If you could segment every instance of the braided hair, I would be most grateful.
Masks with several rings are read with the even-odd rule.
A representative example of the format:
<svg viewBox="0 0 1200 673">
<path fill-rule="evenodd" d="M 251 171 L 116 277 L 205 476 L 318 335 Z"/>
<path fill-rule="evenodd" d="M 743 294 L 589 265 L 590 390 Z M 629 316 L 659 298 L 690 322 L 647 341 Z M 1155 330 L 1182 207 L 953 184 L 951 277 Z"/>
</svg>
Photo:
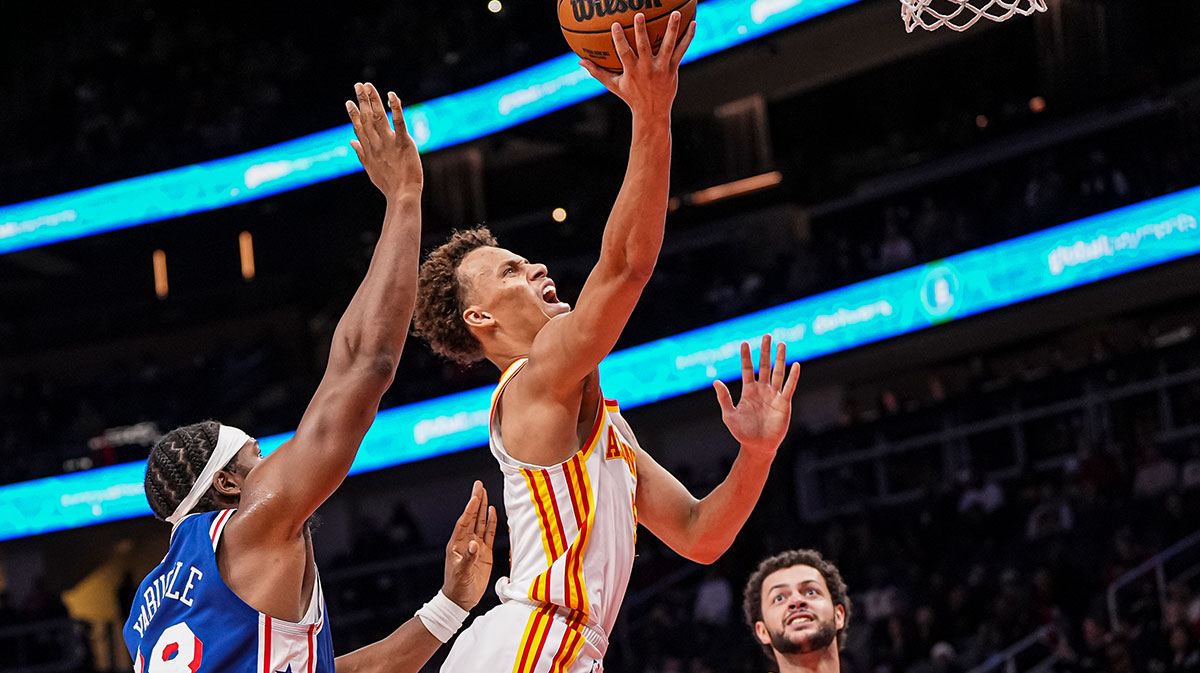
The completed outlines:
<svg viewBox="0 0 1200 673">
<path fill-rule="evenodd" d="M 177 428 L 164 435 L 152 448 L 148 460 L 144 486 L 147 498 L 156 517 L 164 521 L 172 514 L 189 492 L 217 445 L 220 426 L 216 421 L 210 420 Z M 213 498 L 213 490 L 211 486 L 194 508 L 193 512 L 211 511 L 217 508 Z M 237 455 L 223 469 L 232 470 L 237 460 Z"/>
</svg>

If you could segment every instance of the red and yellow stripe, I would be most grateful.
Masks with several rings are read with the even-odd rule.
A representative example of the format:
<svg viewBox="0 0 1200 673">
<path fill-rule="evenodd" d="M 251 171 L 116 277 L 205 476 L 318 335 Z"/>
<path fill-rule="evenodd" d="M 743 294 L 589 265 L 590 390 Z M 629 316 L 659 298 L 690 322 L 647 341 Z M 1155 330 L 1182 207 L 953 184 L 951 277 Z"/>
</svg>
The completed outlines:
<svg viewBox="0 0 1200 673">
<path fill-rule="evenodd" d="M 588 459 L 595 448 L 600 442 L 602 434 L 601 431 L 605 424 L 606 414 L 604 409 L 599 409 L 592 429 L 587 440 L 578 454 L 582 454 L 584 462 Z"/>
<path fill-rule="evenodd" d="M 590 478 L 585 461 L 581 454 L 577 454 L 563 466 L 576 517 L 578 532 L 577 536 L 567 553 L 565 568 L 564 605 L 587 616 L 590 610 L 590 606 L 583 569 L 583 561 L 594 523 L 595 507 Z"/>
<path fill-rule="evenodd" d="M 510 364 L 508 368 L 503 372 L 495 390 L 493 392 L 489 412 L 489 429 L 494 421 L 497 403 L 501 394 L 508 383 L 511 379 L 528 360 L 527 358 L 520 358 Z"/>
<path fill-rule="evenodd" d="M 533 673 L 543 650 L 550 630 L 554 623 L 553 614 L 555 607 L 547 604 L 536 608 L 529 617 L 520 643 L 518 647 L 516 659 L 514 663 L 513 673 Z"/>
<path fill-rule="evenodd" d="M 535 510 L 541 534 L 540 536 L 546 556 L 547 570 L 536 578 L 530 586 L 530 599 L 541 602 L 550 602 L 550 581 L 552 568 L 556 560 L 567 552 L 566 535 L 548 470 L 520 470 L 526 482 Z"/>
<path fill-rule="evenodd" d="M 566 482 L 573 515 L 578 532 L 574 541 L 568 546 L 565 526 L 551 478 L 553 468 L 538 470 L 519 470 L 524 478 L 537 516 L 543 547 L 546 554 L 547 569 L 532 581 L 528 595 L 531 600 L 539 602 L 551 602 L 553 566 L 558 559 L 566 554 L 564 581 L 564 602 L 566 607 L 587 612 L 589 607 L 583 575 L 582 558 L 594 518 L 594 507 L 590 479 L 587 473 L 586 460 L 600 443 L 606 415 L 601 408 L 586 444 L 572 458 L 560 466 Z"/>
<path fill-rule="evenodd" d="M 584 643 L 584 639 L 581 628 L 586 621 L 586 616 L 577 611 L 572 611 L 568 618 L 561 643 L 552 660 L 550 668 L 548 673 L 565 673 L 576 660 Z"/>
</svg>

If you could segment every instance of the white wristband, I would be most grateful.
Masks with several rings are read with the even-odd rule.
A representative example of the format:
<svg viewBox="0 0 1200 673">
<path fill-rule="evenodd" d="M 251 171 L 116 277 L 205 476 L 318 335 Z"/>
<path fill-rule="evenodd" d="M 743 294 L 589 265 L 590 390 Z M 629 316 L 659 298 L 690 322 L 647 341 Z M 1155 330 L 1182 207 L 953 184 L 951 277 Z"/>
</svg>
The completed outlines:
<svg viewBox="0 0 1200 673">
<path fill-rule="evenodd" d="M 433 635 L 443 643 L 447 643 L 461 627 L 469 613 L 447 597 L 439 590 L 438 594 L 425 604 L 415 614 L 429 631 Z"/>
</svg>

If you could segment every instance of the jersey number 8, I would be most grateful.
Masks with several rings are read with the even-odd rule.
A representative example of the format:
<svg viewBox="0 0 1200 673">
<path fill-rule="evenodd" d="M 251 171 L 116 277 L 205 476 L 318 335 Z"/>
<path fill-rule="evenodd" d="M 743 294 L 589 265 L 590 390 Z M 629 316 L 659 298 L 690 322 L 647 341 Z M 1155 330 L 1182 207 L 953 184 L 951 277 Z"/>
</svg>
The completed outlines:
<svg viewBox="0 0 1200 673">
<path fill-rule="evenodd" d="M 185 622 L 180 622 L 164 630 L 153 649 L 144 673 L 195 673 L 200 668 L 203 652 L 203 644 Z"/>
</svg>

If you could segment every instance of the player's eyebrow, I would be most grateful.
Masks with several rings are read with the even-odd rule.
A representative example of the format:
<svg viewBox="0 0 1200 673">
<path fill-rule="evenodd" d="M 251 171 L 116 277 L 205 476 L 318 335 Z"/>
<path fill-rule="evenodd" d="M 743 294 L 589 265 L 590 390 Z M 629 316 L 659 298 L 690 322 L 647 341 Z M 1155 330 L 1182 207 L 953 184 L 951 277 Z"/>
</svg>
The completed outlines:
<svg viewBox="0 0 1200 673">
<path fill-rule="evenodd" d="M 814 585 L 820 590 L 821 586 L 817 580 L 812 579 L 808 579 L 800 582 L 798 586 Z M 778 583 L 768 588 L 768 592 L 770 592 L 782 588 L 789 588 L 791 585 L 787 583 Z"/>
</svg>

